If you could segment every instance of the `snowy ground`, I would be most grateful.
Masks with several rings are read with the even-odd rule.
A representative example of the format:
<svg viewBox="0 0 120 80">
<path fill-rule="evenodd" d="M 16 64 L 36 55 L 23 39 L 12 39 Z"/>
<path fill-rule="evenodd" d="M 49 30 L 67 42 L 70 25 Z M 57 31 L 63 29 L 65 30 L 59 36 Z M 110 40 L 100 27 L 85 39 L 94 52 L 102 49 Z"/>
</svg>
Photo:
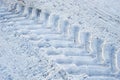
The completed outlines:
<svg viewBox="0 0 120 80">
<path fill-rule="evenodd" d="M 56 1 L 51 1 L 43 0 L 37 2 L 34 0 L 30 0 L 32 1 L 28 1 L 27 7 L 25 6 L 19 13 L 20 7 L 12 11 L 8 12 L 7 7 L 4 8 L 0 7 L 0 80 L 58 80 L 119 80 L 120 76 L 120 56 L 119 43 L 120 38 L 119 17 L 119 12 L 115 13 L 120 9 L 118 3 L 112 0 L 108 1 L 100 0 L 101 1 L 93 0 L 75 0 L 77 1 L 70 0 L 66 0 L 62 2 L 60 0 Z M 39 8 L 43 11 L 39 14 L 35 11 L 41 11 L 37 9 Z M 33 8 L 29 8 L 28 6 L 29 5 Z M 113 8 L 109 6 L 113 5 Z M 114 6 L 114 5 L 118 5 L 118 6 Z M 106 3 L 109 2 L 109 4 Z"/>
<path fill-rule="evenodd" d="M 32 47 L 32 44 L 29 43 L 28 40 L 24 39 L 20 39 L 19 37 L 15 37 L 15 34 L 11 34 L 9 30 L 8 29 L 10 28 L 7 28 L 7 31 L 4 25 L 1 25 L 1 27 L 4 26 L 4 30 L 3 28 L 0 28 L 1 32 L 0 30 L 0 80 L 32 80 L 44 80 L 51 79 L 51 78 L 56 80 L 64 80 L 65 75 L 66 77 L 67 75 L 65 74 L 63 78 L 63 79 L 62 79 L 61 74 L 65 72 L 61 69 L 62 68 L 56 67 L 58 66 L 47 57 L 45 57 L 44 53 L 45 52 L 35 47 Z"/>
<path fill-rule="evenodd" d="M 71 0 L 53 0 L 24 0 L 25 4 L 25 5 L 30 6 L 36 8 L 38 8 L 42 10 L 42 12 L 49 13 L 47 14 L 59 15 L 59 17 L 63 18 L 68 20 L 70 25 L 78 24 L 81 29 L 81 31 L 87 31 L 87 30 L 92 33 L 92 35 L 103 38 L 108 42 L 110 42 L 115 43 L 118 47 L 120 46 L 116 44 L 120 44 L 120 29 L 119 27 L 120 23 L 119 14 L 120 16 L 119 5 L 120 1 L 118 0 L 75 0 L 77 1 Z M 15 2 L 15 0 L 12 1 Z M 24 4 L 21 2 L 20 2 L 20 3 Z"/>
</svg>

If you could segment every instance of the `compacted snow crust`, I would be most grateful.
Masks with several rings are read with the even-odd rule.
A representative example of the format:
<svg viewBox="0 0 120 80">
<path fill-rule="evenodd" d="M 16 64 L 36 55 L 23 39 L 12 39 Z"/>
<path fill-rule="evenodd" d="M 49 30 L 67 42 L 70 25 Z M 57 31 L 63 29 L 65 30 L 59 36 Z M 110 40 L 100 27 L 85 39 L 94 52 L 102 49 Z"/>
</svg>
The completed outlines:
<svg viewBox="0 0 120 80">
<path fill-rule="evenodd" d="M 0 31 L 0 80 L 46 80 L 50 79 L 61 80 L 68 80 L 66 76 L 67 76 L 66 72 L 56 65 L 52 60 L 45 56 L 44 50 L 41 50 L 36 47 L 33 47 L 32 43 L 31 43 L 26 39 L 18 37 L 16 32 L 14 32 L 14 26 L 12 27 L 1 24 Z M 63 74 L 64 72 L 64 76 L 62 76 Z M 10 32 L 13 31 L 12 33 Z"/>
<path fill-rule="evenodd" d="M 112 42 L 117 44 L 120 43 L 120 38 L 119 40 L 120 34 L 119 36 L 120 32 L 119 24 L 120 26 L 120 21 L 119 14 L 120 16 L 119 5 L 120 1 L 118 0 L 85 0 L 56 0 L 23 0 L 2 0 L 6 2 L 6 3 L 8 7 L 8 3 L 11 4 L 13 4 L 17 2 L 27 6 L 29 6 L 40 9 L 44 12 L 47 12 L 49 14 L 54 14 L 59 15 L 59 16 L 68 20 L 70 20 L 69 21 L 71 25 L 76 24 L 78 24 L 81 29 L 81 31 L 88 31 L 93 33 L 93 35 L 98 36 L 105 39 L 108 42 Z M 119 45 L 118 46 L 119 48 Z"/>
<path fill-rule="evenodd" d="M 120 76 L 120 49 L 119 51 L 120 43 L 120 31 L 119 24 L 120 26 L 119 20 L 120 22 L 119 15 L 119 0 L 115 2 L 112 0 L 81 0 L 24 0 L 1 0 L 0 3 L 0 80 L 119 80 Z M 21 10 L 20 8 L 25 8 Z M 40 14 L 37 13 L 40 11 Z"/>
</svg>

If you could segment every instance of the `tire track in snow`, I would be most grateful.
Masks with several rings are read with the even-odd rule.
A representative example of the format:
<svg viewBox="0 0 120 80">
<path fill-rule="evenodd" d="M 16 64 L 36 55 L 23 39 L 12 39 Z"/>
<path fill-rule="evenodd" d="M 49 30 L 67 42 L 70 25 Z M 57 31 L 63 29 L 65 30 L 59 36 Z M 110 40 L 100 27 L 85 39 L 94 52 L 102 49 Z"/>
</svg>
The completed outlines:
<svg viewBox="0 0 120 80">
<path fill-rule="evenodd" d="M 16 29 L 12 31 L 14 31 L 17 33 L 16 35 L 22 38 L 26 38 L 27 39 L 38 47 L 46 52 L 49 58 L 53 59 L 55 62 L 67 72 L 71 75 L 76 77 L 77 75 L 79 78 L 82 73 L 85 76 L 81 76 L 86 80 L 115 80 L 119 79 L 119 73 L 120 68 L 118 67 L 119 65 L 117 61 L 116 54 L 118 55 L 120 53 L 116 53 L 116 49 L 114 46 L 114 44 L 108 43 L 98 37 L 94 37 L 90 32 L 81 32 L 79 28 L 79 25 L 69 25 L 69 21 L 68 23 L 66 19 L 61 19 L 61 17 L 59 15 L 55 14 L 49 14 L 46 12 L 42 12 L 41 10 L 36 9 L 36 14 L 28 9 L 32 9 L 24 6 L 25 9 L 23 11 L 19 10 L 22 8 L 23 10 L 23 6 L 21 7 L 18 6 L 17 13 L 21 13 L 22 16 L 18 17 L 15 17 L 15 20 L 14 17 L 12 17 L 4 22 L 8 27 L 8 29 L 5 29 L 5 31 L 10 29 L 9 25 L 13 24 L 12 19 L 13 21 Z M 33 24 L 34 22 L 34 20 L 30 20 L 29 17 L 36 15 L 40 10 L 41 12 L 39 13 L 43 15 L 39 16 L 37 14 L 37 20 L 39 24 Z M 4 15 L 3 17 L 5 18 L 9 18 L 9 16 Z M 17 19 L 21 19 L 19 21 L 15 21 Z M 19 18 L 24 17 L 23 19 L 22 19 Z"/>
</svg>

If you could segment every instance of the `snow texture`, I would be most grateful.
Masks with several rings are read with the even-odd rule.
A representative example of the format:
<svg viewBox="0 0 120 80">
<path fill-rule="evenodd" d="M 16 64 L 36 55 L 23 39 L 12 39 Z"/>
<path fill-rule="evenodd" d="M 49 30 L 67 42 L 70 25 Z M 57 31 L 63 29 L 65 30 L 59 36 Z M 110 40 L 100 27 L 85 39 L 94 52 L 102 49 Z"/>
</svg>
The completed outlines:
<svg viewBox="0 0 120 80">
<path fill-rule="evenodd" d="M 120 80 L 120 59 L 119 40 L 120 40 L 119 36 L 120 32 L 119 23 L 119 16 L 118 18 L 119 12 L 115 13 L 119 6 L 118 4 L 112 0 L 108 1 L 100 0 L 101 1 L 93 0 L 95 1 L 89 0 L 75 0 L 77 1 L 69 0 L 62 0 L 54 1 L 56 0 L 51 1 L 43 0 L 37 1 L 39 0 L 17 0 L 19 1 L 14 0 L 8 1 L 10 0 L 1 0 L 0 3 L 1 4 L 0 9 L 0 80 Z M 112 5 L 115 7 L 111 8 L 109 8 Z M 109 7 L 102 7 L 101 5 Z M 117 4 L 116 8 L 114 5 Z M 113 8 L 116 10 L 113 11 Z M 106 3 L 109 2 L 109 4 Z"/>
</svg>

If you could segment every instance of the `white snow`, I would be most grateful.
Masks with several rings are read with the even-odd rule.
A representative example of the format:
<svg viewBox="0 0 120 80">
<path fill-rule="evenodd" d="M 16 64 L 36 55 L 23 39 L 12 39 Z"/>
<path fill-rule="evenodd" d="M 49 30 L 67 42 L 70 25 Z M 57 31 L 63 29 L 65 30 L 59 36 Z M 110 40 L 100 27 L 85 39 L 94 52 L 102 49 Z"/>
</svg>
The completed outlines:
<svg viewBox="0 0 120 80">
<path fill-rule="evenodd" d="M 120 29 L 119 27 L 120 23 L 119 14 L 120 14 L 119 10 L 120 4 L 119 6 L 120 1 L 118 0 L 114 1 L 114 0 L 75 0 L 46 0 L 24 0 L 24 2 L 21 1 L 17 2 L 25 6 L 19 6 L 14 12 L 14 6 L 17 0 L 1 0 L 0 3 L 0 61 L 0 80 L 58 80 L 69 80 L 68 77 L 71 80 L 119 80 L 120 76 L 120 61 L 119 57 L 120 53 L 119 51 L 120 43 Z M 12 7 L 13 11 L 11 9 Z"/>
</svg>

